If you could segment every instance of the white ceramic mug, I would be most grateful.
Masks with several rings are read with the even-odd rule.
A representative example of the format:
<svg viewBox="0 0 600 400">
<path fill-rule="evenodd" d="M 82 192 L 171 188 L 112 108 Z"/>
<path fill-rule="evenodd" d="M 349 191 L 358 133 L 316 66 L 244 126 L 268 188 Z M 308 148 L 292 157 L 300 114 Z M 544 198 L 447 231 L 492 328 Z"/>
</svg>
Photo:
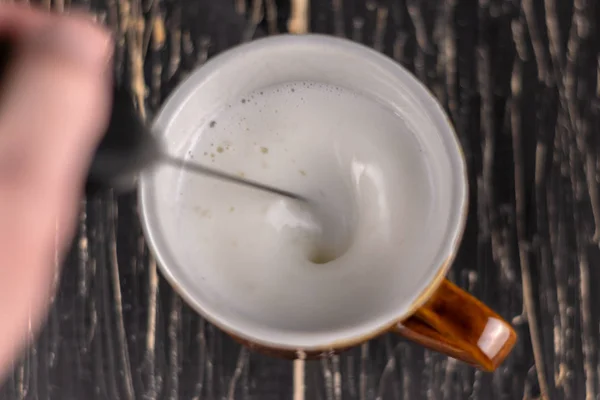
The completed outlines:
<svg viewBox="0 0 600 400">
<path fill-rule="evenodd" d="M 503 361 L 514 345 L 517 336 L 509 324 L 480 302 L 445 279 L 458 248 L 467 215 L 467 178 L 465 162 L 453 128 L 443 110 L 426 88 L 401 66 L 385 56 L 361 45 L 342 39 L 317 35 L 294 36 L 284 35 L 262 39 L 236 47 L 217 56 L 195 71 L 172 93 L 156 119 L 155 127 L 170 154 L 184 158 L 213 116 L 229 102 L 250 92 L 277 84 L 298 81 L 320 82 L 344 88 L 376 100 L 394 111 L 404 122 L 402 129 L 410 130 L 424 150 L 417 155 L 404 153 L 398 148 L 399 156 L 416 157 L 427 166 L 427 176 L 405 174 L 408 180 L 428 180 L 431 186 L 430 199 L 422 205 L 408 201 L 402 205 L 407 226 L 424 225 L 415 231 L 412 243 L 393 264 L 377 266 L 380 273 L 360 274 L 333 272 L 314 283 L 313 287 L 297 287 L 311 280 L 305 275 L 295 279 L 283 272 L 239 268 L 229 279 L 250 279 L 254 273 L 263 279 L 255 282 L 254 295 L 233 290 L 214 279 L 213 266 L 203 261 L 193 226 L 203 223 L 201 216 L 186 206 L 190 199 L 181 198 L 182 172 L 172 168 L 157 168 L 140 176 L 139 195 L 141 217 L 147 239 L 163 274 L 184 299 L 205 318 L 245 344 L 271 354 L 308 357 L 351 347 L 387 331 L 393 331 L 428 347 L 487 370 L 493 370 Z M 292 300 L 278 301 L 287 286 Z M 185 195 L 202 197 L 202 193 L 187 190 Z M 410 220 L 425 214 L 429 217 L 421 221 Z M 428 207 L 412 213 L 410 207 Z M 286 317 L 298 323 L 281 323 Z"/>
</svg>

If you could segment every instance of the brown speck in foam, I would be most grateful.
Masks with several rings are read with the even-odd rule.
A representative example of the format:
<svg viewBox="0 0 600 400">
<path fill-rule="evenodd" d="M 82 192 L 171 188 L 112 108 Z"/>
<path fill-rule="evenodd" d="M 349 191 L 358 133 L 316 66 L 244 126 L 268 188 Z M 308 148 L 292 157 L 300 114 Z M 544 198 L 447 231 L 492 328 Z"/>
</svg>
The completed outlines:
<svg viewBox="0 0 600 400">
<path fill-rule="evenodd" d="M 223 153 L 224 150 L 223 147 L 219 146 L 218 148 L 217 146 L 217 152 L 219 153 Z"/>
<path fill-rule="evenodd" d="M 244 103 L 242 104 L 246 103 L 246 99 L 241 99 L 241 103 Z"/>
<path fill-rule="evenodd" d="M 212 128 L 216 125 L 216 121 L 212 120 L 209 124 L 210 128 Z"/>
<path fill-rule="evenodd" d="M 306 171 L 302 170 L 299 170 L 299 173 L 304 176 L 306 176 L 307 175 Z"/>
<path fill-rule="evenodd" d="M 245 173 L 243 172 L 238 172 L 238 176 L 243 177 L 241 178 L 245 177 Z"/>
<path fill-rule="evenodd" d="M 267 154 L 269 151 L 270 150 L 266 147 L 261 147 L 261 151 L 263 154 Z"/>
<path fill-rule="evenodd" d="M 211 217 L 211 213 L 210 210 L 202 210 L 200 214 L 201 214 L 202 217 L 209 218 Z"/>
<path fill-rule="evenodd" d="M 231 206 L 229 210 L 229 212 L 234 212 L 235 211 L 235 207 Z"/>
</svg>

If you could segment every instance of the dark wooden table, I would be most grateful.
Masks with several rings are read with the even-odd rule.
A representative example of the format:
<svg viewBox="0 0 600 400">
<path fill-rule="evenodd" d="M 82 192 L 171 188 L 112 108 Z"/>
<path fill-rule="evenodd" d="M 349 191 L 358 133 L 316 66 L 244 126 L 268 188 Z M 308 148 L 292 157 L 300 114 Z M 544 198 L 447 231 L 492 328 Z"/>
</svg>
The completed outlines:
<svg viewBox="0 0 600 400">
<path fill-rule="evenodd" d="M 599 180 L 600 75 L 599 38 L 600 5 L 594 0 L 312 0 L 306 20 L 309 31 L 345 36 L 388 54 L 424 81 L 447 110 L 457 130 L 468 161 L 471 205 L 467 231 L 450 278 L 495 308 L 516 327 L 520 337 L 513 353 L 494 374 L 483 373 L 388 334 L 347 352 L 318 361 L 290 362 L 249 352 L 193 312 L 160 276 L 141 235 L 134 196 L 92 198 L 83 203 L 78 237 L 60 275 L 60 286 L 41 336 L 30 338 L 30 346 L 0 391 L 0 399 L 291 399 L 295 400 L 452 399 L 598 399 L 600 395 L 600 321 Z M 84 0 L 79 5 L 89 9 L 116 32 L 115 70 L 118 78 L 132 87 L 138 97 L 140 113 L 149 121 L 165 97 L 186 74 L 216 53 L 254 37 L 285 32 L 292 8 L 287 1 L 263 0 Z M 61 12 L 75 5 L 60 0 L 45 0 L 44 6 Z M 293 30 L 303 32 L 302 1 L 294 1 L 298 18 Z"/>
</svg>

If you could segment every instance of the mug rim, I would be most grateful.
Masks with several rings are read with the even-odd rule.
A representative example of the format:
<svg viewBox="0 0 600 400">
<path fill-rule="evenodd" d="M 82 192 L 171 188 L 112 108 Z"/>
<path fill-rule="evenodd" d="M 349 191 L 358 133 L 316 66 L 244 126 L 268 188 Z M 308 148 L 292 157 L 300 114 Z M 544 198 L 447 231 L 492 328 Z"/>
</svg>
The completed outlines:
<svg viewBox="0 0 600 400">
<path fill-rule="evenodd" d="M 145 173 L 138 178 L 138 210 L 144 237 L 160 271 L 172 287 L 185 301 L 192 308 L 208 321 L 231 336 L 246 344 L 277 352 L 297 352 L 298 356 L 304 356 L 308 353 L 320 353 L 352 347 L 363 343 L 388 331 L 414 314 L 437 290 L 442 283 L 455 258 L 463 236 L 468 213 L 468 200 L 469 185 L 465 155 L 455 130 L 446 112 L 430 90 L 409 71 L 393 59 L 365 45 L 343 38 L 320 34 L 309 33 L 303 35 L 285 34 L 261 38 L 234 46 L 220 53 L 192 71 L 186 78 L 182 80 L 166 98 L 152 122 L 153 128 L 175 117 L 178 109 L 186 102 L 190 91 L 205 79 L 206 72 L 253 47 L 260 47 L 279 44 L 300 44 L 304 42 L 316 41 L 340 48 L 344 47 L 350 51 L 359 52 L 402 76 L 403 80 L 411 84 L 420 101 L 426 102 L 427 112 L 443 122 L 444 136 L 448 136 L 454 145 L 445 148 L 455 147 L 461 171 L 455 175 L 462 179 L 463 189 L 459 195 L 460 215 L 446 240 L 449 245 L 444 261 L 435 269 L 435 274 L 424 289 L 419 293 L 406 309 L 386 325 L 377 327 L 368 333 L 311 347 L 300 348 L 261 341 L 229 326 L 204 308 L 192 293 L 181 285 L 180 280 L 173 275 L 161 249 L 160 239 L 149 221 Z"/>
</svg>

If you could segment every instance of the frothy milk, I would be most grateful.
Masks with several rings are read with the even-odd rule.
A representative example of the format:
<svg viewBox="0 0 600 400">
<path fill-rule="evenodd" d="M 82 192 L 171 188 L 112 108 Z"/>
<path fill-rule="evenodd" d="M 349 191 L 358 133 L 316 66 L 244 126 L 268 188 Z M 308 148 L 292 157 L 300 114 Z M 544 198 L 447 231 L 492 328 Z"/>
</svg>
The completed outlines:
<svg viewBox="0 0 600 400">
<path fill-rule="evenodd" d="M 202 254 L 201 259 L 195 259 L 204 295 L 216 302 L 235 292 L 236 299 L 226 299 L 229 308 L 242 319 L 247 314 L 249 323 L 276 326 L 283 331 L 342 329 L 367 315 L 388 307 L 398 278 L 386 266 L 400 260 L 412 245 L 413 236 L 422 240 L 433 192 L 420 141 L 398 115 L 375 100 L 335 86 L 309 82 L 295 82 L 261 89 L 227 104 L 201 127 L 187 153 L 188 159 L 301 194 L 312 200 L 308 207 L 293 200 L 200 176 L 180 174 L 178 186 L 178 224 L 194 244 L 194 254 Z M 369 296 L 365 303 L 347 301 L 354 296 Z M 330 291 L 331 285 L 344 285 L 346 290 Z M 379 287 L 373 291 L 372 282 L 378 282 Z M 178 254 L 187 250 L 183 244 Z M 191 211 L 198 218 L 189 218 Z"/>
</svg>

